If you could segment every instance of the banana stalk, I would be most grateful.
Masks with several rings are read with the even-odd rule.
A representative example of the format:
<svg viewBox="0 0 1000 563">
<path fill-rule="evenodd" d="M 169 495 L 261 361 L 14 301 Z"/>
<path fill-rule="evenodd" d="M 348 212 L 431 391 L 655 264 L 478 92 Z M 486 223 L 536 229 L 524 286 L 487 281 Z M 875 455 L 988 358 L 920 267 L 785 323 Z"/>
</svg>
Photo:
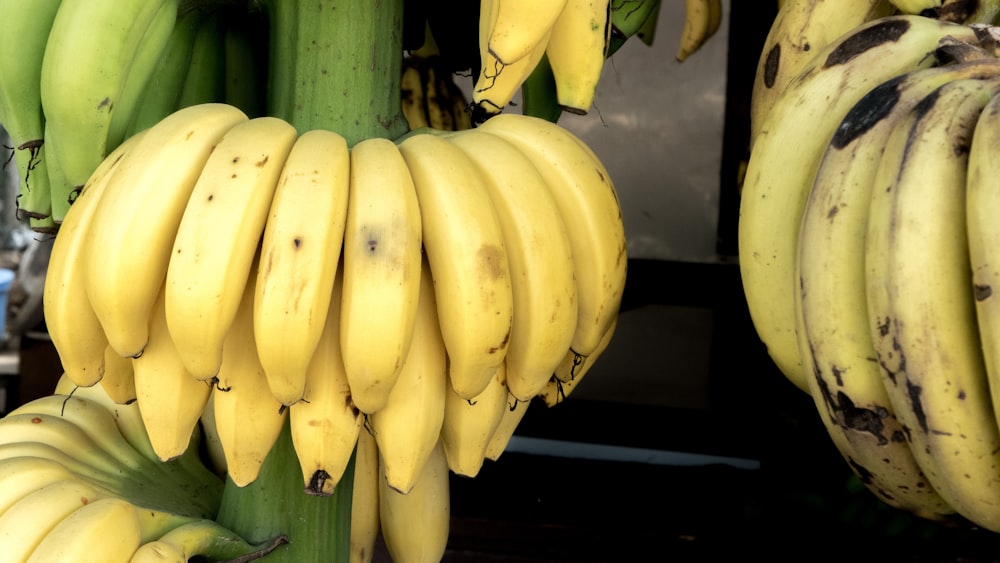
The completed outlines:
<svg viewBox="0 0 1000 563">
<path fill-rule="evenodd" d="M 269 65 L 270 82 L 267 114 L 287 120 L 301 133 L 314 129 L 326 129 L 342 134 L 350 146 L 366 138 L 398 138 L 409 129 L 402 114 L 400 93 L 403 7 L 403 0 L 386 0 L 374 3 L 355 0 L 308 1 L 300 0 L 266 0 L 262 3 L 270 19 L 272 42 Z M 268 563 L 348 562 L 354 459 L 350 463 L 332 496 L 314 496 L 304 493 L 300 469 L 287 424 L 264 463 L 256 481 L 242 488 L 227 480 L 217 521 L 255 544 L 286 535 L 288 541 L 267 556 Z"/>
</svg>

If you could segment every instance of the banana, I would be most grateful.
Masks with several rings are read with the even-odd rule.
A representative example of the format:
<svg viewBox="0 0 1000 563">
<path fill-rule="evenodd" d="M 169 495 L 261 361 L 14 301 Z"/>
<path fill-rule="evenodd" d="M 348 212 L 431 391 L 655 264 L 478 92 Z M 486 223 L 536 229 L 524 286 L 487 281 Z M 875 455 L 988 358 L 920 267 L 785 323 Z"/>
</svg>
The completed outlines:
<svg viewBox="0 0 1000 563">
<path fill-rule="evenodd" d="M 997 404 L 1000 387 L 1000 349 L 997 344 L 1000 340 L 1000 316 L 998 312 L 995 288 L 1000 288 L 1000 277 L 996 266 L 1000 230 L 991 211 L 997 209 L 998 196 L 995 152 L 1000 143 L 1000 97 L 994 96 L 986 106 L 978 119 L 968 157 L 966 208 L 969 249 L 978 331 L 994 404 Z"/>
<path fill-rule="evenodd" d="M 806 380 L 822 421 L 840 453 L 868 487 L 886 503 L 931 519 L 953 511 L 927 482 L 906 441 L 897 438 L 906 434 L 886 394 L 877 364 L 870 360 L 876 355 L 869 330 L 865 288 L 864 244 L 872 182 L 883 148 L 896 123 L 902 120 L 920 101 L 944 83 L 965 77 L 996 75 L 1000 67 L 995 63 L 976 63 L 921 70 L 899 76 L 874 88 L 847 113 L 825 152 L 804 210 L 798 246 L 797 276 L 799 281 L 797 327 L 804 364 L 811 368 Z"/>
<path fill-rule="evenodd" d="M 101 164 L 88 181 L 72 210 L 68 212 L 52 245 L 43 286 L 43 310 L 48 333 L 67 377 L 77 385 L 84 387 L 95 385 L 103 377 L 105 356 L 108 340 L 88 297 L 81 263 L 90 245 L 93 222 L 102 194 L 125 154 L 138 142 L 141 135 L 132 138 L 118 147 Z"/>
<path fill-rule="evenodd" d="M 994 500 L 1000 492 L 1000 434 L 992 407 L 989 385 L 977 331 L 965 219 L 965 195 L 967 152 L 978 117 L 990 98 L 1000 92 L 1000 79 L 984 80 L 967 79 L 950 82 L 925 98 L 895 129 L 886 144 L 873 185 L 865 247 L 866 290 L 870 328 L 887 393 L 909 441 L 912 453 L 933 487 L 957 513 L 985 529 L 1000 530 L 1000 510 Z"/>
<path fill-rule="evenodd" d="M 111 114 L 106 142 L 106 150 L 111 150 L 123 141 L 127 136 L 129 124 L 140 108 L 140 103 L 145 86 L 149 83 L 157 70 L 158 62 L 168 47 L 177 21 L 179 0 L 169 0 L 161 4 L 138 44 L 130 65 L 122 83 L 119 95 Z"/>
<path fill-rule="evenodd" d="M 165 3 L 176 7 L 178 0 L 62 0 L 53 22 L 41 67 L 40 90 L 47 128 L 47 155 L 61 170 L 62 181 L 51 185 L 53 207 L 52 216 L 57 223 L 61 222 L 75 194 L 111 149 L 107 144 L 110 125 L 133 60 L 144 37 Z"/>
<path fill-rule="evenodd" d="M 509 65 L 529 55 L 539 45 L 544 45 L 550 31 L 567 4 L 567 0 L 552 0 L 544 2 L 537 2 L 530 0 L 484 0 L 484 4 L 495 5 L 496 14 L 492 18 L 492 24 L 487 34 L 480 34 L 487 39 L 486 45 L 480 47 L 480 51 L 489 52 L 501 65 Z"/>
<path fill-rule="evenodd" d="M 427 114 L 430 126 L 440 130 L 457 131 L 471 128 L 471 111 L 462 91 L 454 81 L 452 73 L 443 67 L 440 57 L 435 57 L 430 59 L 426 69 L 424 86 Z"/>
<path fill-rule="evenodd" d="M 214 395 L 216 392 L 213 387 L 200 419 L 200 424 L 205 452 L 205 463 L 218 475 L 224 477 L 227 472 L 227 464 L 221 441 L 216 424 L 214 408 Z"/>
<path fill-rule="evenodd" d="M 446 549 L 449 532 L 450 511 L 449 473 L 443 446 L 438 442 L 431 452 L 411 490 L 404 494 L 390 486 L 384 477 L 384 464 L 380 464 L 382 475 L 379 480 L 379 514 L 383 540 L 393 561 L 421 563 L 436 563 L 441 561 Z"/>
<path fill-rule="evenodd" d="M 0 24 L 0 40 L 5 52 L 17 54 L 0 58 L 0 123 L 11 138 L 18 175 L 18 210 L 29 218 L 40 219 L 51 215 L 51 202 L 43 149 L 44 135 L 44 118 L 41 100 L 40 85 L 41 66 L 46 44 L 60 0 L 45 0 L 30 2 L 3 0 L 0 4 L 0 13 L 5 14 Z"/>
<path fill-rule="evenodd" d="M 212 388 L 210 383 L 197 380 L 185 369 L 167 329 L 165 311 L 165 288 L 162 288 L 153 305 L 149 321 L 149 341 L 140 357 L 132 359 L 125 358 L 131 363 L 138 408 L 151 445 L 158 460 L 167 461 L 179 457 L 187 450 L 210 395 Z"/>
<path fill-rule="evenodd" d="M 194 557 L 203 557 L 215 561 L 230 561 L 243 560 L 252 554 L 259 557 L 267 554 L 269 550 L 256 547 L 245 540 L 242 536 L 210 519 L 202 519 L 186 523 L 169 530 L 155 540 L 144 543 L 132 554 L 129 563 L 186 563 Z"/>
<path fill-rule="evenodd" d="M 483 391 L 504 359 L 510 334 L 513 312 L 512 285 L 503 233 L 481 171 L 458 147 L 441 137 L 429 134 L 419 134 L 407 138 L 398 146 L 413 178 L 422 220 L 422 239 L 433 282 L 442 334 L 447 350 L 451 385 L 460 396 L 471 399 Z"/>
<path fill-rule="evenodd" d="M 678 62 L 683 62 L 700 49 L 718 30 L 721 23 L 722 11 L 721 0 L 685 0 L 685 16 L 683 29 L 675 58 Z"/>
<path fill-rule="evenodd" d="M 240 110 L 220 103 L 182 109 L 170 115 L 145 132 L 130 150 L 108 181 L 89 230 L 89 248 L 78 267 L 84 270 L 86 293 L 112 347 L 122 357 L 138 357 L 148 341 L 148 326 L 153 304 L 164 281 L 174 237 L 189 197 L 207 161 L 222 137 L 247 118 Z"/>
<path fill-rule="evenodd" d="M 554 77 L 547 57 L 543 56 L 521 86 L 521 114 L 544 119 L 556 124 L 564 111 L 558 102 Z"/>
<path fill-rule="evenodd" d="M 327 317 L 335 276 L 338 270 L 347 212 L 350 177 L 350 159 L 346 140 L 335 132 L 313 129 L 301 135 L 293 144 L 279 176 L 261 238 L 260 262 L 253 305 L 253 323 L 258 356 L 265 372 L 272 395 L 284 405 L 294 404 L 302 398 L 305 389 L 307 368 L 319 342 Z M 318 220 L 303 221 L 307 216 Z"/>
<path fill-rule="evenodd" d="M 502 138 L 474 132 L 447 137 L 478 166 L 499 219 L 508 254 L 514 310 L 505 364 L 507 387 L 519 400 L 528 401 L 544 387 L 572 341 L 578 319 L 577 292 L 572 249 L 567 227 L 555 199 L 538 169 L 523 153 Z M 445 450 L 450 451 L 446 440 Z"/>
<path fill-rule="evenodd" d="M 435 303 L 435 290 L 429 270 L 424 267 L 421 279 L 420 295 L 413 340 L 403 366 L 384 406 L 368 416 L 368 424 L 378 445 L 381 472 L 385 476 L 379 479 L 386 486 L 403 494 L 409 493 L 420 478 L 422 469 L 438 443 L 443 423 L 447 388 L 447 360 Z"/>
<path fill-rule="evenodd" d="M 545 53 L 552 68 L 557 88 L 558 101 L 564 110 L 576 114 L 587 114 L 591 108 L 609 45 L 610 27 L 610 0 L 567 0 L 566 5 L 551 29 L 551 34 L 546 45 Z"/>
<path fill-rule="evenodd" d="M 104 372 L 99 384 L 114 402 L 118 404 L 126 404 L 136 400 L 136 392 L 132 362 L 132 358 L 122 357 L 109 345 L 105 347 L 104 362 Z"/>
<path fill-rule="evenodd" d="M 661 5 L 661 0 L 612 0 L 610 6 L 610 21 L 609 44 L 607 57 L 611 57 L 630 38 L 637 35 L 647 25 L 651 25 L 655 32 L 655 21 L 658 17 L 659 10 Z"/>
<path fill-rule="evenodd" d="M 352 392 L 342 358 L 340 339 L 342 327 L 340 321 L 342 284 L 342 274 L 338 274 L 332 292 L 331 302 L 319 344 L 306 369 L 305 392 L 304 399 L 289 406 L 289 422 L 292 442 L 302 471 L 306 494 L 323 495 L 333 494 L 348 465 L 357 443 L 364 417 L 353 402 Z"/>
<path fill-rule="evenodd" d="M 177 108 L 179 109 L 205 103 L 221 103 L 225 101 L 226 79 L 225 35 L 224 30 L 225 22 L 224 15 L 217 9 L 205 15 L 200 21 L 194 37 L 190 59 L 181 89 L 177 99 Z"/>
<path fill-rule="evenodd" d="M 919 14 L 924 11 L 933 9 L 941 6 L 944 0 L 889 0 L 902 14 Z"/>
<path fill-rule="evenodd" d="M 609 327 L 617 317 L 625 284 L 627 265 L 627 249 L 620 205 L 611 177 L 595 154 L 581 141 L 565 129 L 541 119 L 514 115 L 502 115 L 491 119 L 476 130 L 503 137 L 517 147 L 533 162 L 544 179 L 566 225 L 571 245 L 577 289 L 578 314 L 576 327 L 570 347 L 578 355 L 587 356 L 595 350 Z"/>
<path fill-rule="evenodd" d="M 562 402 L 572 393 L 610 344 L 616 331 L 618 321 L 616 318 L 606 330 L 597 347 L 591 354 L 585 357 L 581 357 L 571 350 L 567 353 L 563 361 L 539 395 L 542 400 L 548 407 L 552 407 Z"/>
<path fill-rule="evenodd" d="M 32 552 L 26 563 L 46 563 L 54 561 L 90 561 L 108 563 L 127 563 L 142 541 L 142 526 L 137 508 L 125 500 L 114 498 L 102 498 L 79 507 L 56 525 L 41 541 Z"/>
<path fill-rule="evenodd" d="M 137 132 L 149 128 L 178 109 L 178 101 L 191 61 L 196 32 L 207 11 L 199 7 L 192 7 L 179 12 L 167 45 L 155 65 L 154 71 L 145 85 L 126 129 L 126 136 L 131 136 Z"/>
<path fill-rule="evenodd" d="M 222 343 L 236 315 L 261 238 L 277 182 L 286 158 L 297 137 L 296 128 L 279 118 L 262 117 L 243 122 L 231 128 L 217 143 L 201 171 L 179 223 L 171 252 L 159 258 L 169 257 L 166 279 L 165 306 L 169 331 L 185 366 L 195 378 L 202 380 L 216 376 L 222 359 Z"/>
<path fill-rule="evenodd" d="M 411 56 L 404 59 L 401 81 L 401 102 L 403 114 L 411 131 L 430 126 L 426 110 L 426 99 L 424 95 L 424 82 L 422 78 L 422 71 L 417 58 Z"/>
<path fill-rule="evenodd" d="M 867 22 L 889 15 L 895 11 L 895 7 L 887 0 L 788 0 L 783 3 L 770 27 L 760 54 L 751 90 L 750 107 L 750 140 L 751 146 L 759 134 L 765 118 L 781 93 L 808 62 L 841 36 Z"/>
<path fill-rule="evenodd" d="M 61 522 L 76 510 L 102 498 L 108 498 L 96 489 L 79 479 L 71 478 L 51 483 L 25 496 L 16 502 L 0 515 L 0 551 L 5 562 L 26 562 L 30 555 Z M 66 559 L 50 559 L 47 561 L 66 561 Z"/>
<path fill-rule="evenodd" d="M 367 429 L 360 432 L 358 437 L 355 458 L 354 477 L 352 493 L 350 537 L 350 563 L 369 563 L 373 558 L 375 547 L 380 531 L 379 508 L 379 457 L 377 445 L 373 435 Z"/>
<path fill-rule="evenodd" d="M 65 466 L 55 461 L 49 459 L 23 456 L 0 459 L 0 514 L 4 513 L 20 499 L 52 483 L 73 479 L 73 473 Z"/>
<path fill-rule="evenodd" d="M 253 303 L 255 292 L 255 276 L 251 275 L 243 288 L 237 311 L 225 336 L 213 399 L 214 419 L 226 461 L 228 476 L 240 488 L 256 480 L 260 468 L 278 437 L 287 417 L 287 409 L 270 394 L 264 372 L 256 353 L 256 346 L 253 328 Z"/>
<path fill-rule="evenodd" d="M 440 435 L 441 443 L 444 449 L 449 469 L 455 474 L 470 477 L 476 476 L 481 468 L 491 439 L 504 415 L 507 405 L 508 389 L 505 383 L 506 364 L 502 364 L 485 390 L 472 399 L 465 399 L 457 395 L 449 386 L 444 403 L 444 415 Z"/>
<path fill-rule="evenodd" d="M 479 55 L 480 59 L 479 72 L 473 87 L 472 98 L 476 113 L 484 116 L 473 119 L 479 121 L 503 111 L 511 101 L 521 86 L 546 52 L 552 32 L 551 25 L 525 55 L 506 64 L 500 61 L 489 48 L 490 36 L 500 12 L 502 0 L 488 0 L 480 3 L 479 35 Z"/>
<path fill-rule="evenodd" d="M 905 72 L 935 65 L 934 49 L 940 40 L 946 37 L 975 42 L 974 32 L 968 27 L 917 16 L 892 16 L 862 25 L 818 53 L 814 60 L 784 92 L 765 122 L 751 153 L 742 190 L 738 231 L 738 248 L 743 289 L 753 324 L 770 357 L 785 376 L 800 389 L 808 393 L 807 370 L 802 361 L 795 332 L 794 296 L 798 286 L 794 275 L 795 250 L 802 212 L 823 151 L 848 110 L 874 86 Z M 798 155 L 791 164 L 788 160 L 788 154 Z"/>
<path fill-rule="evenodd" d="M 512 395 L 508 393 L 501 419 L 490 438 L 484 453 L 485 458 L 496 461 L 506 449 L 517 427 L 529 408 L 531 401 L 521 401 Z"/>
<path fill-rule="evenodd" d="M 410 346 L 420 293 L 421 251 L 421 226 L 420 209 L 409 169 L 395 144 L 387 139 L 372 138 L 360 141 L 351 148 L 351 172 L 343 250 L 343 290 L 340 302 L 340 347 L 353 402 L 362 412 L 373 413 L 384 406 Z"/>
</svg>

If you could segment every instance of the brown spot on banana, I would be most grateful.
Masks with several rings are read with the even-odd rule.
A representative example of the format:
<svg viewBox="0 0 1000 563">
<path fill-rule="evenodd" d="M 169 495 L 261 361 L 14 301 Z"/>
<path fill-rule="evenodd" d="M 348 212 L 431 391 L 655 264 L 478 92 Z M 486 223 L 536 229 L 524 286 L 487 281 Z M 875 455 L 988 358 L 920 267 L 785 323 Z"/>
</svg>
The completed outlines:
<svg viewBox="0 0 1000 563">
<path fill-rule="evenodd" d="M 984 301 L 992 296 L 992 289 L 990 285 L 976 284 L 974 286 L 974 295 L 976 301 Z"/>
<path fill-rule="evenodd" d="M 781 47 L 780 43 L 776 43 L 767 53 L 763 70 L 763 82 L 765 87 L 769 89 L 773 88 L 775 84 L 780 66 L 781 51 Z M 810 50 L 807 43 L 802 50 L 806 51 Z"/>
<path fill-rule="evenodd" d="M 910 22 L 898 19 L 890 19 L 863 29 L 857 32 L 839 44 L 828 56 L 824 62 L 822 69 L 846 63 L 871 49 L 899 40 L 911 27 Z"/>
</svg>

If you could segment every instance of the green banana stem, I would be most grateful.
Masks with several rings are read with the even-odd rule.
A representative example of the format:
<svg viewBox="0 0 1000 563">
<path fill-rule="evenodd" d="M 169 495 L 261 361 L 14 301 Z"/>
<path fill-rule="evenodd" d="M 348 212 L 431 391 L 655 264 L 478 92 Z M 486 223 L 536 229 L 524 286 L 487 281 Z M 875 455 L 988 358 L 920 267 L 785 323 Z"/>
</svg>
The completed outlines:
<svg viewBox="0 0 1000 563">
<path fill-rule="evenodd" d="M 397 138 L 409 129 L 402 113 L 401 99 L 403 0 L 364 1 L 360 0 L 266 0 L 262 3 L 270 21 L 270 44 L 268 114 L 288 121 L 301 133 L 314 129 L 328 129 L 343 135 L 350 145 L 367 138 Z M 302 477 L 287 424 L 264 464 L 257 480 L 243 489 L 227 480 L 217 521 L 256 545 L 283 537 L 289 541 L 261 559 L 266 562 L 325 563 L 348 562 L 354 463 L 353 458 L 331 497 L 310 496 L 304 492 Z"/>
</svg>

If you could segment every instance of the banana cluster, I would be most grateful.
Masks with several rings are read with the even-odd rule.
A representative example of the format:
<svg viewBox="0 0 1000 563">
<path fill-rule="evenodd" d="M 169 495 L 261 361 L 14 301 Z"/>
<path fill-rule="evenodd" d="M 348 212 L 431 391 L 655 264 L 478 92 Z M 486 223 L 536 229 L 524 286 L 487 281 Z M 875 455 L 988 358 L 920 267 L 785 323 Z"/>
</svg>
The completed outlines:
<svg viewBox="0 0 1000 563">
<path fill-rule="evenodd" d="M 1000 313 L 993 290 L 1000 282 L 1000 230 L 995 219 L 1000 202 L 996 153 L 1000 148 L 1000 65 L 992 26 L 959 24 L 928 16 L 899 14 L 866 21 L 824 47 L 789 82 L 762 123 L 749 160 L 739 223 L 740 264 L 746 297 L 757 332 L 781 371 L 812 398 L 832 442 L 868 488 L 887 504 L 933 520 L 955 519 L 1000 532 L 1000 409 Z"/>
<path fill-rule="evenodd" d="M 401 81 L 401 99 L 403 115 L 406 120 L 410 130 L 428 127 L 445 131 L 457 131 L 472 128 L 472 118 L 471 107 L 462 90 L 453 78 L 453 73 L 448 69 L 440 55 L 432 54 L 427 56 L 411 54 L 403 59 L 403 71 Z"/>
<path fill-rule="evenodd" d="M 11 136 L 19 175 L 18 211 L 37 232 L 55 232 L 84 183 L 104 157 L 126 138 L 180 108 L 200 103 L 223 102 L 238 106 L 251 115 L 263 114 L 266 88 L 266 22 L 254 14 L 208 3 L 182 3 L 178 0 L 98 0 L 52 0 L 25 2 L 1 1 L 0 41 L 18 56 L 4 57 L 0 65 L 0 121 Z"/>
<path fill-rule="evenodd" d="M 539 65 L 551 70 L 558 106 L 573 114 L 585 114 L 590 111 L 605 60 L 622 46 L 629 37 L 637 36 L 648 45 L 652 43 L 662 0 L 556 0 L 548 2 L 535 2 L 528 0 L 481 0 L 480 7 L 478 44 L 481 64 L 473 89 L 473 102 L 483 119 L 503 111 L 526 80 Z M 684 25 L 676 56 L 676 61 L 684 61 L 699 49 L 718 31 L 722 17 L 722 0 L 686 0 Z"/>
<path fill-rule="evenodd" d="M 372 434 L 386 485 L 413 506 L 422 488 L 438 503 L 449 471 L 475 476 L 485 459 L 498 457 L 534 396 L 555 405 L 570 393 L 612 338 L 625 280 L 627 256 L 620 206 L 608 172 L 584 142 L 552 123 L 523 115 L 499 115 L 475 129 L 456 132 L 424 130 L 397 140 L 369 138 L 351 147 L 334 131 L 314 130 L 299 134 L 288 122 L 272 117 L 250 118 L 234 105 L 211 103 L 185 107 L 121 143 L 95 170 L 66 216 L 52 248 L 43 296 L 47 327 L 68 379 L 80 387 L 101 386 L 116 403 L 136 402 L 157 459 L 170 460 L 187 454 L 192 433 L 208 413 L 228 476 L 240 487 L 253 482 L 287 419 L 307 492 L 331 494 L 362 436 Z M 398 534 L 412 534 L 413 523 L 399 527 Z"/>
<path fill-rule="evenodd" d="M 197 447 L 166 464 L 156 457 L 136 405 L 117 405 L 100 387 L 78 388 L 64 377 L 51 395 L 24 404 L 0 420 L 0 556 L 5 561 L 51 562 L 56 561 L 97 561 L 116 563 L 163 561 L 186 561 L 198 555 L 221 561 L 263 554 L 278 545 L 282 538 L 257 547 L 214 521 L 224 486 L 220 477 L 200 461 Z"/>
</svg>

